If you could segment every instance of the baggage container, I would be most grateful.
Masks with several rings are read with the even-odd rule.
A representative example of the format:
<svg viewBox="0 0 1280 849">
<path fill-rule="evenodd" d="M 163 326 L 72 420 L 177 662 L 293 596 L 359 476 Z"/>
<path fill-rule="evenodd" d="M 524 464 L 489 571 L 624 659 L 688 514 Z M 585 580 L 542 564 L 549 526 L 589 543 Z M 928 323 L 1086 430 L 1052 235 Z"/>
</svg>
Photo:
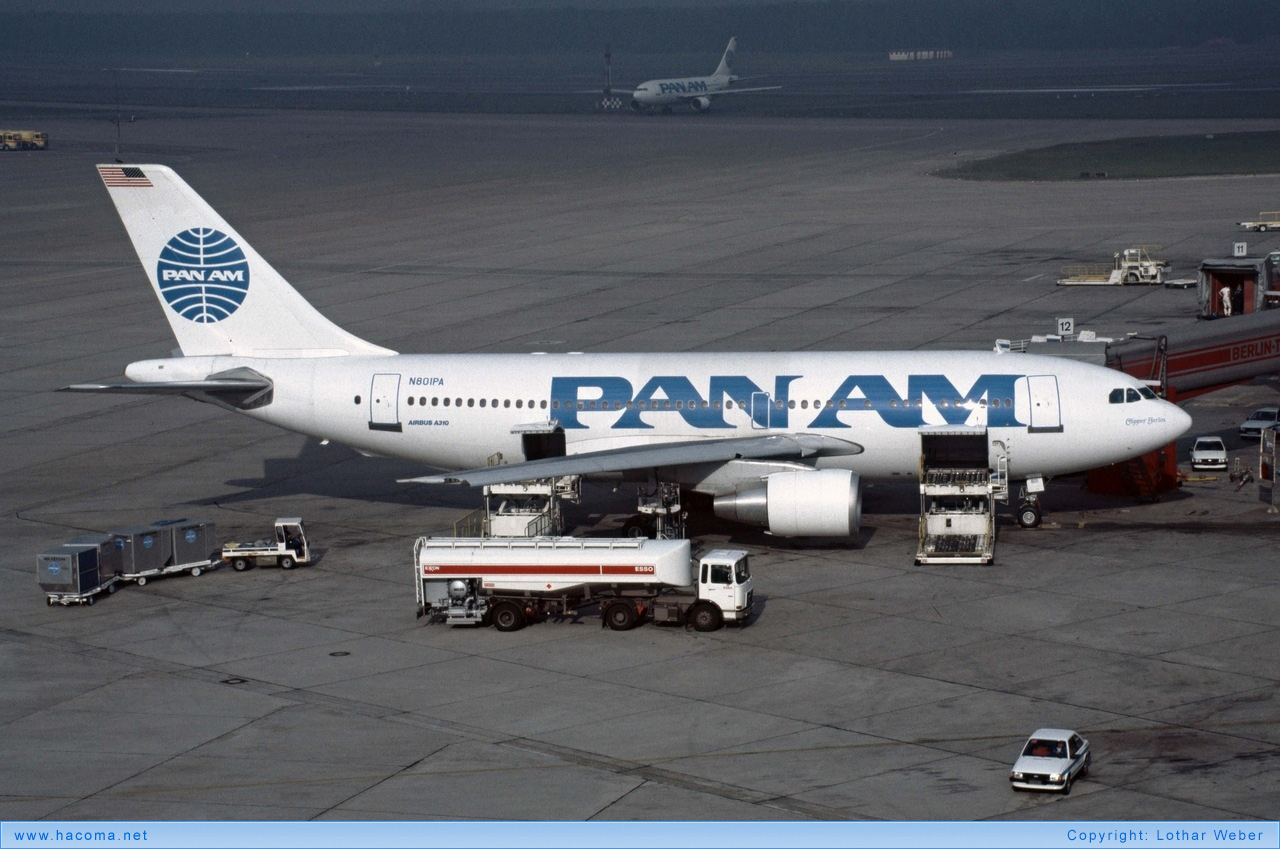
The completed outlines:
<svg viewBox="0 0 1280 849">
<path fill-rule="evenodd" d="M 157 574 L 172 562 L 172 534 L 166 529 L 162 529 L 152 525 L 147 525 L 116 531 L 112 535 L 121 554 L 121 575 L 128 580 L 151 574 Z"/>
<path fill-rule="evenodd" d="M 142 587 L 152 577 L 186 571 L 196 577 L 212 565 L 209 542 L 214 530 L 214 523 L 185 519 L 159 520 L 151 524 L 115 532 L 113 538 L 121 556 L 120 574 L 123 579 L 133 581 Z"/>
<path fill-rule="evenodd" d="M 48 605 L 93 604 L 95 595 L 103 592 L 114 593 L 118 579 L 114 572 L 104 577 L 102 569 L 105 549 L 113 547 L 104 539 L 96 543 L 70 543 L 37 555 L 37 578 L 41 589 L 45 592 Z"/>
<path fill-rule="evenodd" d="M 174 564 L 183 567 L 210 563 L 210 553 L 215 547 L 211 541 L 214 535 L 215 523 L 184 519 L 158 521 L 154 524 L 158 527 L 168 528 L 172 536 L 172 555 Z"/>
</svg>

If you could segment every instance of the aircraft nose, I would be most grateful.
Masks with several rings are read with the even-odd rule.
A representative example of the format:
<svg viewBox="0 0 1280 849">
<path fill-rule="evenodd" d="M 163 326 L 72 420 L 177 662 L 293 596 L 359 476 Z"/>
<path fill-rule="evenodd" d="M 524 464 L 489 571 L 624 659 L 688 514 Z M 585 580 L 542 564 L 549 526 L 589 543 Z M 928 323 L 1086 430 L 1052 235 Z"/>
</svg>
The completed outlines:
<svg viewBox="0 0 1280 849">
<path fill-rule="evenodd" d="M 1170 411 L 1168 416 L 1170 432 L 1169 441 L 1172 441 L 1180 436 L 1190 429 L 1192 422 L 1192 417 L 1179 407 L 1169 402 Z"/>
<path fill-rule="evenodd" d="M 1178 406 L 1170 402 L 1161 402 L 1164 406 L 1163 416 L 1165 421 L 1161 429 L 1162 444 L 1167 444 L 1174 441 L 1190 429 L 1192 422 L 1192 417 Z"/>
</svg>

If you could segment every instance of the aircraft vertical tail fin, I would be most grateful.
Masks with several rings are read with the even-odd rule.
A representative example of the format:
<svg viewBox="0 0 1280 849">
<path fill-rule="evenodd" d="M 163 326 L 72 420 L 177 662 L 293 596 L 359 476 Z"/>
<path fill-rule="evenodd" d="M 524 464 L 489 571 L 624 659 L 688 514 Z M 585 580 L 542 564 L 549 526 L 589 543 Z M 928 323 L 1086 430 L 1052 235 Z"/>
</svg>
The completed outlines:
<svg viewBox="0 0 1280 849">
<path fill-rule="evenodd" d="M 337 356 L 347 354 L 381 355 L 395 353 L 352 335 L 327 319 L 300 295 L 265 259 L 169 167 L 145 165 L 99 165 L 97 167 L 185 356 L 234 355 L 272 357 Z"/>
<path fill-rule="evenodd" d="M 719 65 L 714 73 L 715 76 L 734 76 L 733 68 L 736 50 L 736 37 L 731 37 Z"/>
</svg>

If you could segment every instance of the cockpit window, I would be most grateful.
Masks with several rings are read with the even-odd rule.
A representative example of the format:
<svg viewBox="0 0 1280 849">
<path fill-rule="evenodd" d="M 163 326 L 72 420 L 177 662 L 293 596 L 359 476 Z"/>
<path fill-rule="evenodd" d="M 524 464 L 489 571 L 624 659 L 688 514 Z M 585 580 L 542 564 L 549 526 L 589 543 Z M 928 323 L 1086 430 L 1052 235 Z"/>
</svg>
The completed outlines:
<svg viewBox="0 0 1280 849">
<path fill-rule="evenodd" d="M 1137 389 L 1131 388 L 1114 388 L 1109 394 L 1108 399 L 1110 404 L 1131 403 L 1137 402 L 1143 399 L 1157 399 L 1158 397 L 1154 391 L 1147 387 L 1141 387 Z"/>
<path fill-rule="evenodd" d="M 1149 400 L 1155 400 L 1159 397 L 1156 392 L 1149 387 L 1143 387 L 1139 388 L 1139 391 L 1142 397 Z"/>
</svg>

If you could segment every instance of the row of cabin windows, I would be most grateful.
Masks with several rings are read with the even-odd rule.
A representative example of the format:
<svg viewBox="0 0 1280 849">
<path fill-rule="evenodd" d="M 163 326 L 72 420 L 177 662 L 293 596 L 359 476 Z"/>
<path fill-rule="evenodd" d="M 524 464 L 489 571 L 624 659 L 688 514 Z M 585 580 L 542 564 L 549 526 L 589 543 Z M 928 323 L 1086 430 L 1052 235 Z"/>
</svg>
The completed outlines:
<svg viewBox="0 0 1280 849">
<path fill-rule="evenodd" d="M 508 399 L 500 401 L 497 399 L 479 399 L 478 405 L 476 399 L 466 399 L 465 406 L 470 407 L 478 406 L 483 408 L 488 406 L 521 409 L 525 408 L 525 402 L 522 398 L 514 401 Z M 455 406 L 462 407 L 465 399 L 459 398 L 455 399 L 434 397 L 430 399 L 431 406 Z M 526 404 L 529 409 L 539 408 L 548 409 L 548 402 L 544 400 L 539 403 L 530 399 Z M 416 399 L 416 403 L 422 406 L 427 406 L 427 397 L 420 397 Z M 415 406 L 415 397 L 410 396 L 407 400 L 409 406 Z M 555 407 L 558 409 L 558 402 Z"/>
<path fill-rule="evenodd" d="M 1113 404 L 1130 403 L 1138 402 L 1143 399 L 1157 399 L 1158 395 L 1153 390 L 1148 387 L 1141 387 L 1140 389 L 1128 388 L 1116 388 L 1111 391 L 1109 395 L 1109 403 Z"/>
<path fill-rule="evenodd" d="M 630 401 L 622 402 L 557 400 L 536 402 L 531 400 L 526 403 L 529 410 L 537 408 L 558 410 L 562 408 L 582 410 L 645 410 L 722 409 L 720 400 L 708 402 L 704 399 L 700 402 L 677 400 Z M 444 398 L 437 396 L 430 398 L 430 406 L 457 407 L 465 407 L 525 408 L 526 402 L 522 399 L 517 400 Z M 811 409 L 849 409 L 851 405 L 847 399 L 838 402 L 814 400 Z M 888 408 L 922 408 L 922 400 L 905 401 L 890 399 Z M 964 407 L 966 403 L 963 399 L 943 399 L 936 402 L 939 408 Z M 990 408 L 1013 408 L 1013 399 L 990 399 Z M 428 406 L 428 399 L 424 396 L 411 396 L 406 399 L 409 406 Z M 785 405 L 789 409 L 810 409 L 810 402 L 790 400 Z M 874 405 L 871 399 L 863 399 L 862 409 L 872 409 Z M 723 409 L 734 409 L 736 403 L 732 400 L 726 400 L 723 404 Z M 772 402 L 776 410 L 784 410 L 784 402 L 779 400 Z M 746 400 L 738 400 L 736 406 L 744 409 L 748 407 Z M 985 407 L 989 404 L 985 398 L 978 402 L 978 407 Z M 1112 403 L 1119 403 L 1112 392 Z M 360 402 L 357 395 L 356 404 Z"/>
</svg>

